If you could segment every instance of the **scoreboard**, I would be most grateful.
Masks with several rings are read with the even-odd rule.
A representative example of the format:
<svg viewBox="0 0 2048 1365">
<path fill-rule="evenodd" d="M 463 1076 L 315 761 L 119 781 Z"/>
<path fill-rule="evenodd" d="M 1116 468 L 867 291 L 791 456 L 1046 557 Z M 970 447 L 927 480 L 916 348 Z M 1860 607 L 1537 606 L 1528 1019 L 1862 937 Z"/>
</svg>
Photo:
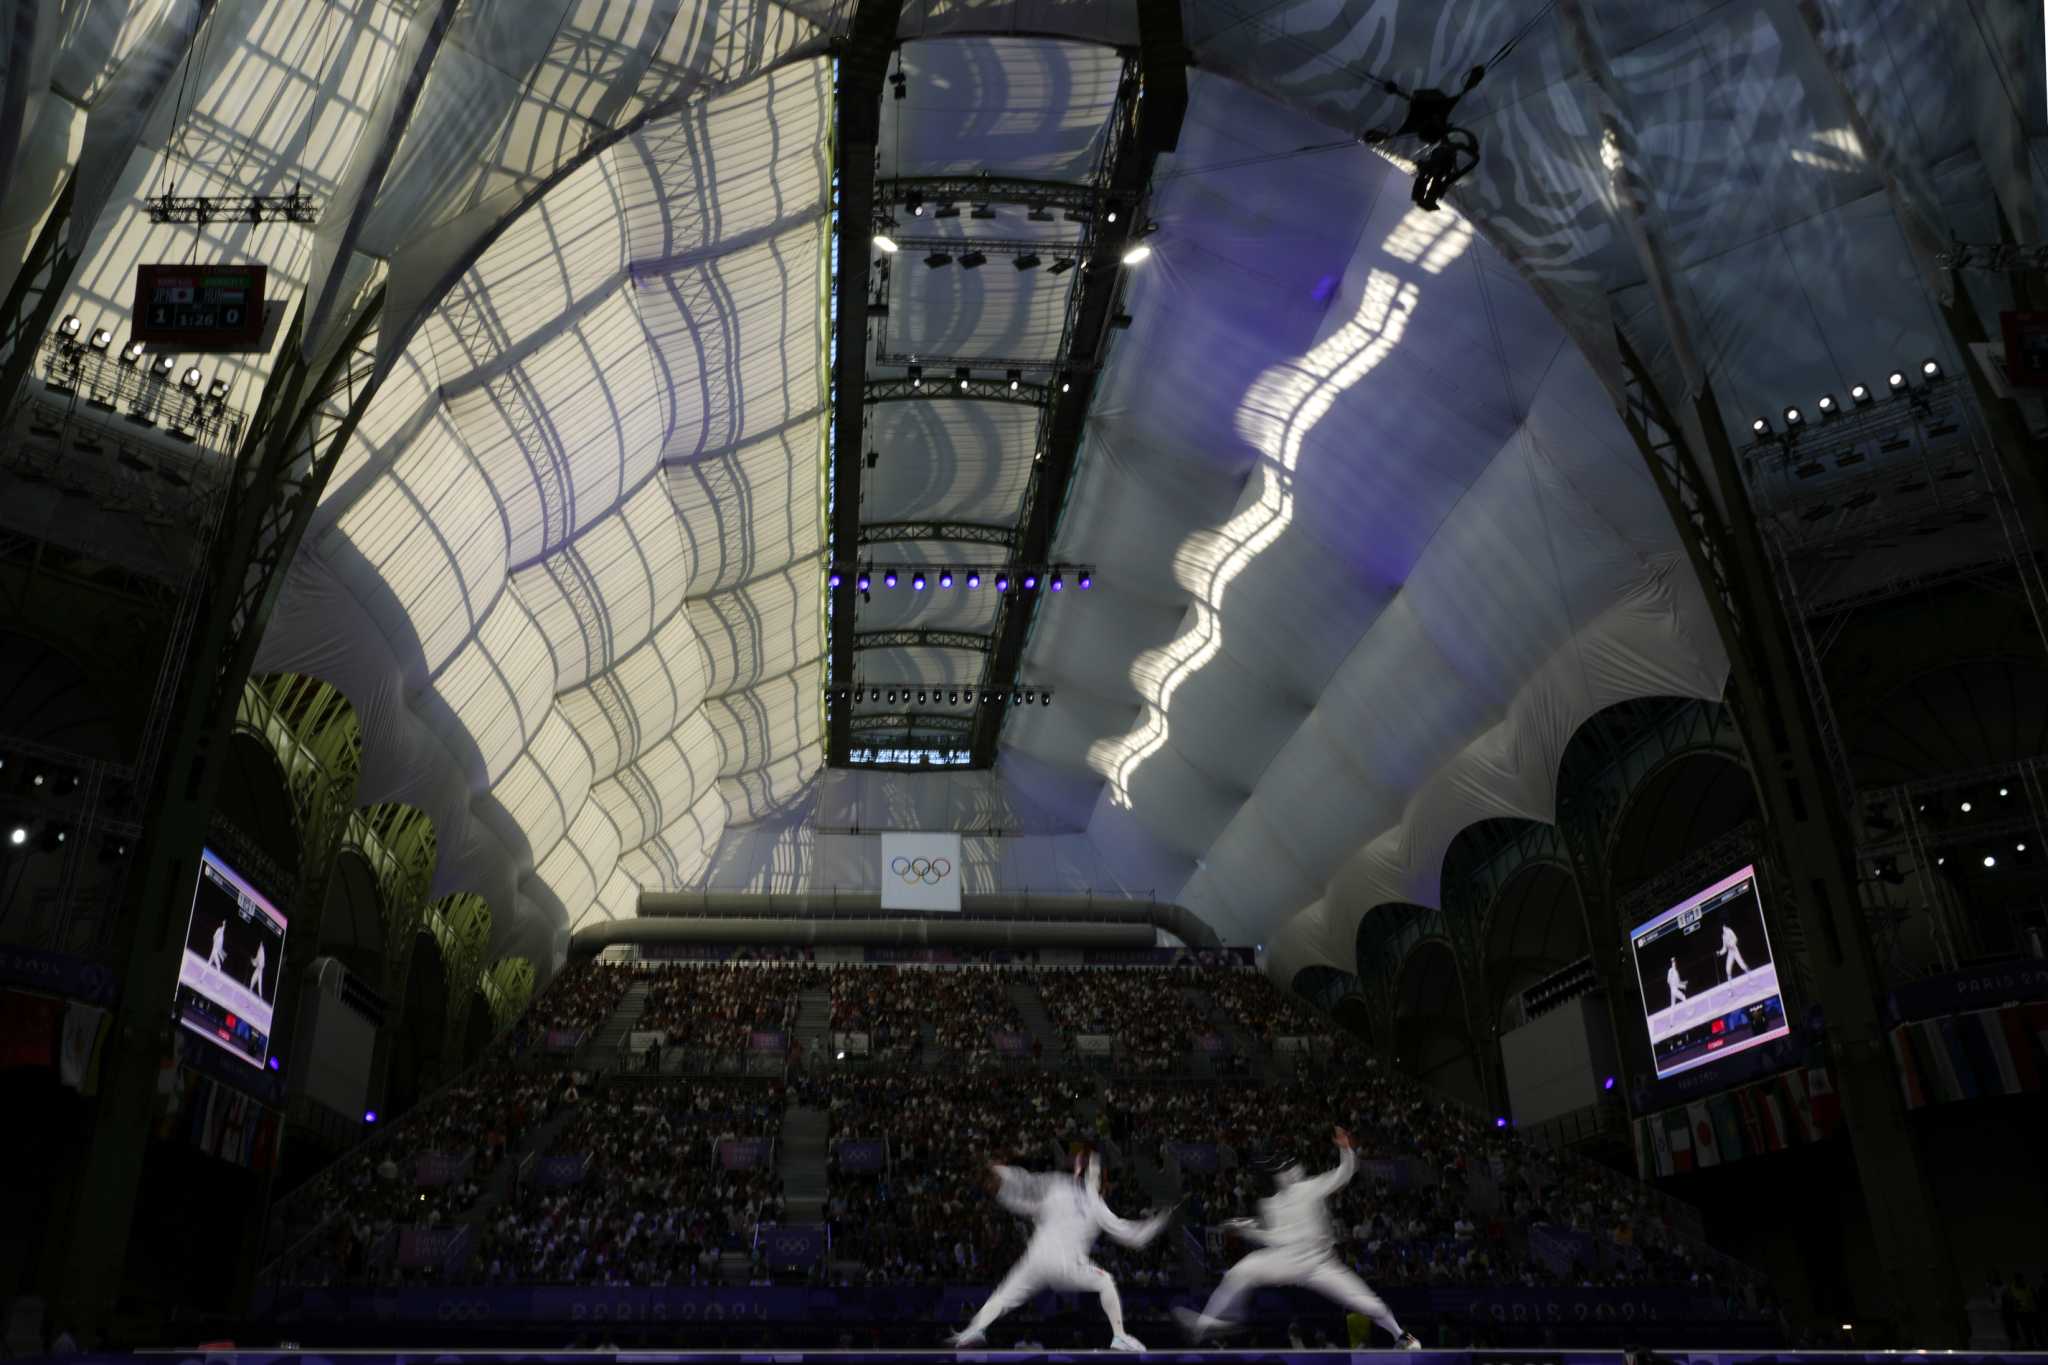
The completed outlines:
<svg viewBox="0 0 2048 1365">
<path fill-rule="evenodd" d="M 261 349 L 265 322 L 264 298 L 268 268 L 261 265 L 144 265 L 138 266 L 130 336 L 135 341 L 189 351 L 244 351 Z"/>
</svg>

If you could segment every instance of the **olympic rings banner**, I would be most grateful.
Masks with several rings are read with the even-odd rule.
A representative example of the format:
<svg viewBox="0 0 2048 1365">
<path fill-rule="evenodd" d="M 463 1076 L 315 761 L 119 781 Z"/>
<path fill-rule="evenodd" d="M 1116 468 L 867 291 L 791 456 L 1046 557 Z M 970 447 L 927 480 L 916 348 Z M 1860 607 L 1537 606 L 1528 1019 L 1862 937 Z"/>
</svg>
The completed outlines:
<svg viewBox="0 0 2048 1365">
<path fill-rule="evenodd" d="M 880 868 L 881 904 L 884 909 L 958 912 L 961 907 L 961 836 L 955 833 L 884 834 L 880 838 Z"/>
</svg>

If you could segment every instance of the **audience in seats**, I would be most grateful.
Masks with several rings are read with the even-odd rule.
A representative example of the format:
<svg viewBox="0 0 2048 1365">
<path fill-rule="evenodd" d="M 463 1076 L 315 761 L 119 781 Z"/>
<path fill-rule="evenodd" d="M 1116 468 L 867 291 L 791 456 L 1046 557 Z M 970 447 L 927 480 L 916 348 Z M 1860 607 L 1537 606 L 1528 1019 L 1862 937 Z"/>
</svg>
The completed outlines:
<svg viewBox="0 0 2048 1365">
<path fill-rule="evenodd" d="M 720 1161 L 720 1143 L 741 1138 L 773 1138 L 781 1128 L 785 1094 L 781 1083 L 679 1081 L 615 1086 L 586 1099 L 546 1153 L 587 1159 L 579 1183 L 555 1187 L 531 1179 L 486 1220 L 474 1264 L 478 1277 L 489 1282 L 666 1285 L 715 1281 L 722 1253 L 750 1251 L 756 1223 L 782 1221 L 784 1208 L 770 1147 L 755 1169 L 726 1170 Z"/>
<path fill-rule="evenodd" d="M 1269 1043 L 1276 1037 L 1327 1037 L 1332 1027 L 1299 998 L 1277 991 L 1261 971 L 1245 969 L 1222 969 L 1203 974 L 1200 983 L 1230 1021 L 1257 1042 Z"/>
<path fill-rule="evenodd" d="M 703 1047 L 721 1051 L 744 1050 L 753 1031 L 787 1032 L 794 1024 L 801 993 L 824 985 L 824 975 L 817 967 L 708 964 L 672 964 L 648 970 L 639 978 L 650 984 L 636 1029 L 664 1032 L 669 1046 Z"/>
<path fill-rule="evenodd" d="M 1045 1007 L 1057 1028 L 1069 1041 L 1077 1034 L 1109 1034 L 1122 1052 L 1150 1069 L 1168 1070 L 1173 1059 L 1187 1052 L 1196 1038 L 1212 1031 L 1185 992 L 1204 982 L 1209 974 L 1198 975 L 1189 970 L 1149 968 L 1094 968 L 1040 973 L 1036 979 Z"/>
<path fill-rule="evenodd" d="M 544 1039 L 547 1032 L 557 1030 L 572 1032 L 596 1029 L 608 1020 L 634 979 L 631 972 L 593 962 L 567 965 L 531 1005 L 520 1023 L 529 1038 Z"/>
<path fill-rule="evenodd" d="M 1026 1026 L 1009 998 L 1007 985 L 1015 976 L 985 967 L 933 968 L 898 968 L 882 966 L 841 966 L 831 970 L 831 1030 L 837 1032 L 863 1032 L 869 1035 L 870 1056 L 915 1056 L 921 1053 L 928 1033 L 939 1050 L 975 1058 L 995 1052 L 994 1034 L 1001 1032 L 1022 1034 Z"/>
</svg>

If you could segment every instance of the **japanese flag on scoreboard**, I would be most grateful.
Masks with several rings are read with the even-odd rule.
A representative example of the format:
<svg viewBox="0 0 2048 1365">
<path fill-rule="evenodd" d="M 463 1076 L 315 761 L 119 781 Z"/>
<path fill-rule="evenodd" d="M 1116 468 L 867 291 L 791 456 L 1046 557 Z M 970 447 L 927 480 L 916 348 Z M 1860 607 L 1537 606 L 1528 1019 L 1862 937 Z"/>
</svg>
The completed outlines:
<svg viewBox="0 0 2048 1365">
<path fill-rule="evenodd" d="M 961 839 L 958 833 L 883 834 L 881 835 L 881 902 L 883 909 L 958 911 L 961 905 Z"/>
</svg>

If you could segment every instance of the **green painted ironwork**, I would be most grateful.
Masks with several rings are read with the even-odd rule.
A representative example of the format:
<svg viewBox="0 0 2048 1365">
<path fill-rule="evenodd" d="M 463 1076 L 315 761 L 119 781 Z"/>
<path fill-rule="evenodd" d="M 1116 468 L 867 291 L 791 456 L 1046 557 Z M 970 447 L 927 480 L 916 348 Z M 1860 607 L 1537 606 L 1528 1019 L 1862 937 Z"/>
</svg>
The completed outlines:
<svg viewBox="0 0 2048 1365">
<path fill-rule="evenodd" d="M 441 898 L 431 906 L 427 925 L 440 945 L 445 968 L 448 994 L 442 1060 L 449 1074 L 459 1069 L 470 996 L 479 989 L 492 926 L 492 910 L 480 894 L 460 891 Z"/>
<path fill-rule="evenodd" d="M 529 960 L 521 956 L 508 956 L 497 961 L 482 976 L 480 987 L 492 1012 L 494 1032 L 501 1033 L 508 1029 L 530 1002 L 534 990 L 535 969 Z"/>
</svg>

